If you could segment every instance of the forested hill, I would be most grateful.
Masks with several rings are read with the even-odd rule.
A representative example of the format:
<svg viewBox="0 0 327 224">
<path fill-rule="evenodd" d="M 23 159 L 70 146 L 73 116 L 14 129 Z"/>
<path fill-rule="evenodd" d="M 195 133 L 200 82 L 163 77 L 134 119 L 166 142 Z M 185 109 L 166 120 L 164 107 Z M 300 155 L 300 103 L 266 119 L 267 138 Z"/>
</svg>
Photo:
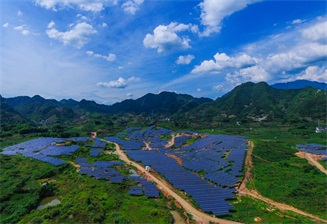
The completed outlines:
<svg viewBox="0 0 327 224">
<path fill-rule="evenodd" d="M 171 92 L 162 92 L 159 94 L 152 94 L 150 93 L 138 99 L 134 100 L 126 100 L 116 104 L 112 105 L 110 109 L 112 113 L 122 113 L 126 112 L 137 113 L 157 113 L 162 114 L 171 115 L 177 112 L 185 112 L 198 106 L 204 103 L 211 102 L 213 101 L 208 98 L 195 98 L 189 95 L 185 94 L 178 94 Z"/>
<path fill-rule="evenodd" d="M 170 92 L 163 92 L 159 94 L 148 94 L 136 100 L 126 100 L 111 106 L 98 104 L 96 102 L 83 99 L 79 102 L 72 99 L 58 101 L 51 99 L 45 99 L 37 95 L 32 97 L 22 96 L 4 99 L 8 106 L 1 109 L 8 112 L 14 111 L 26 118 L 38 122 L 43 120 L 56 121 L 60 121 L 72 119 L 76 119 L 82 115 L 93 113 L 107 114 L 110 115 L 118 113 L 122 114 L 127 113 L 131 113 L 138 114 L 143 113 L 147 114 L 154 113 L 170 116 L 177 112 L 184 112 L 194 108 L 204 103 L 214 101 L 208 98 L 195 98 L 189 95 L 183 94 L 178 94 Z"/>
<path fill-rule="evenodd" d="M 178 114 L 176 119 L 181 119 L 186 118 L 187 123 L 215 124 L 220 122 L 239 121 L 245 122 L 266 120 L 270 121 L 278 119 L 291 122 L 300 119 L 311 120 L 320 119 L 324 120 L 326 116 L 326 91 L 317 90 L 311 87 L 300 89 L 282 90 L 273 88 L 266 83 L 262 82 L 256 84 L 249 82 L 238 86 L 230 92 L 222 97 L 217 99 L 213 102 L 207 103 L 199 106 L 187 112 Z"/>
<path fill-rule="evenodd" d="M 159 94 L 148 94 L 136 100 L 125 100 L 110 106 L 98 104 L 94 101 L 82 100 L 79 102 L 71 99 L 58 101 L 55 100 L 45 99 L 40 96 L 28 97 L 24 96 L 5 99 L 1 98 L 2 103 L 1 114 L 3 122 L 10 122 L 10 120 L 22 121 L 26 118 L 35 122 L 46 121 L 52 122 L 73 120 L 93 113 L 106 115 L 125 114 L 145 115 L 153 114 L 157 115 L 156 117 L 168 116 L 179 122 L 183 122 L 195 124 L 210 124 L 210 126 L 220 122 L 239 121 L 245 122 L 266 120 L 270 121 L 278 119 L 286 121 L 306 120 L 311 121 L 319 119 L 325 120 L 326 114 L 326 91 L 308 87 L 300 89 L 277 89 L 270 86 L 266 83 L 262 82 L 256 84 L 249 82 L 236 87 L 230 92 L 214 101 L 207 98 L 195 98 L 189 95 L 169 92 L 163 92 Z"/>
</svg>

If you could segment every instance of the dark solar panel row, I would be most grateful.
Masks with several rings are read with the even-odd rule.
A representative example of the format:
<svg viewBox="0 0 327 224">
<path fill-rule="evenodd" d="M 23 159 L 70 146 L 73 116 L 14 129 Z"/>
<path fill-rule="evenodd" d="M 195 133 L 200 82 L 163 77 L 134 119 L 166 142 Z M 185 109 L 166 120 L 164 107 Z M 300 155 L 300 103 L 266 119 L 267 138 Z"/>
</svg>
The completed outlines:
<svg viewBox="0 0 327 224">
<path fill-rule="evenodd" d="M 131 186 L 128 193 L 131 195 L 143 195 L 143 191 L 142 187 L 136 186 Z"/>
<path fill-rule="evenodd" d="M 299 148 L 300 151 L 303 151 L 318 155 L 323 155 L 327 156 L 327 146 L 318 144 L 309 144 L 305 145 L 301 144 L 297 144 L 296 147 Z"/>
<path fill-rule="evenodd" d="M 126 152 L 128 156 L 137 161 L 141 161 L 144 165 L 150 165 L 157 172 L 161 174 L 176 188 L 184 191 L 188 194 L 191 195 L 204 211 L 208 212 L 212 212 L 215 214 L 224 214 L 224 211 L 218 211 L 217 208 L 218 204 L 222 204 L 226 207 L 230 204 L 224 199 L 235 197 L 230 189 L 224 189 L 217 186 L 213 185 L 202 179 L 198 176 L 188 171 L 187 171 L 177 164 L 175 160 L 168 157 L 164 155 L 151 151 L 144 151 L 141 150 L 137 151 L 128 151 Z M 204 201 L 203 197 L 208 197 Z M 209 203 L 212 206 L 208 206 Z M 206 203 L 206 207 L 204 206 Z"/>
<path fill-rule="evenodd" d="M 129 177 L 132 179 L 136 181 L 141 185 L 144 192 L 145 196 L 150 197 L 159 197 L 159 191 L 155 185 L 155 184 L 152 183 L 141 177 L 137 176 L 138 177 Z"/>
<path fill-rule="evenodd" d="M 106 144 L 106 142 L 104 142 L 97 138 L 95 138 L 95 141 L 93 145 L 93 148 L 105 148 Z"/>
<path fill-rule="evenodd" d="M 91 149 L 90 152 L 90 156 L 95 157 L 97 156 L 102 152 L 104 151 L 101 149 Z"/>
</svg>

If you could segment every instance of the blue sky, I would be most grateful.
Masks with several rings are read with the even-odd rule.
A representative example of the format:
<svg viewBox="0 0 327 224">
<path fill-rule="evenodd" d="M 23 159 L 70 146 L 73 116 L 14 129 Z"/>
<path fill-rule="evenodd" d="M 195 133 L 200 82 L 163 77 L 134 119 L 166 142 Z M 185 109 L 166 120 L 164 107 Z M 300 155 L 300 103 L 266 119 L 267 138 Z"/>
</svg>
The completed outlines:
<svg viewBox="0 0 327 224">
<path fill-rule="evenodd" d="M 135 99 L 149 92 L 156 93 L 167 91 L 190 94 L 197 97 L 209 97 L 214 99 L 226 93 L 237 85 L 248 81 L 273 83 L 305 79 L 323 82 L 327 82 L 327 37 L 326 30 L 327 24 L 326 1 L 238 0 L 203 0 L 199 1 L 173 0 L 162 1 L 150 0 L 2 0 L 1 4 L 1 95 L 8 97 L 23 95 L 33 96 L 37 94 L 47 98 L 61 99 L 66 98 L 94 100 L 99 103 L 110 104 L 131 98 Z"/>
</svg>

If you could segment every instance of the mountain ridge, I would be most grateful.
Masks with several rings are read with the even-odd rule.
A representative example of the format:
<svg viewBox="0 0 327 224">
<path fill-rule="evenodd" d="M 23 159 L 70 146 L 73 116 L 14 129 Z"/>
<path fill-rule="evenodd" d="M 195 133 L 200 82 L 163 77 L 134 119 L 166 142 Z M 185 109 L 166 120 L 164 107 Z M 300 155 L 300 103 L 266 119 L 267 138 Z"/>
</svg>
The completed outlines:
<svg viewBox="0 0 327 224">
<path fill-rule="evenodd" d="M 307 87 L 300 89 L 276 89 L 264 82 L 255 83 L 247 82 L 236 87 L 228 93 L 214 100 L 207 98 L 196 98 L 187 94 L 179 94 L 165 91 L 158 94 L 149 93 L 137 99 L 128 99 L 110 106 L 97 103 L 93 101 L 84 99 L 78 102 L 72 99 L 64 99 L 59 101 L 51 99 L 45 99 L 38 95 L 31 97 L 23 96 L 3 99 L 10 107 L 7 106 L 8 112 L 12 113 L 11 108 L 24 117 L 31 120 L 38 122 L 46 120 L 52 122 L 69 119 L 74 120 L 89 114 L 103 114 L 109 116 L 119 114 L 143 115 L 141 116 L 146 117 L 151 114 L 157 117 L 170 117 L 177 121 L 184 121 L 187 123 L 204 123 L 212 125 L 222 122 L 227 122 L 235 120 L 240 120 L 244 122 L 263 119 L 272 120 L 277 119 L 281 120 L 301 119 L 325 119 L 326 113 L 326 91 L 317 90 L 311 87 Z"/>
</svg>

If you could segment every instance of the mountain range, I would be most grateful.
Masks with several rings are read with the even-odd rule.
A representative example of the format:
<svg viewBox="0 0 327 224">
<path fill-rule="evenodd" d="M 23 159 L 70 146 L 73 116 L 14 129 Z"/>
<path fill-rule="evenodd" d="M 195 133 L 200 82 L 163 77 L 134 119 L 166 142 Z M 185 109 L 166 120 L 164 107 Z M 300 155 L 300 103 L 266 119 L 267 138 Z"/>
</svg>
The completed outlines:
<svg viewBox="0 0 327 224">
<path fill-rule="evenodd" d="M 236 87 L 230 92 L 214 100 L 207 98 L 195 98 L 186 94 L 178 94 L 171 92 L 162 92 L 159 94 L 148 94 L 136 100 L 131 99 L 116 103 L 110 106 L 99 104 L 93 101 L 86 100 L 76 101 L 71 99 L 58 101 L 51 99 L 45 99 L 37 95 L 33 97 L 22 96 L 7 98 L 0 97 L 1 101 L 1 123 L 16 123 L 29 121 L 37 123 L 42 122 L 48 123 L 78 119 L 79 117 L 94 113 L 110 115 L 131 113 L 129 114 L 141 114 L 147 116 L 154 113 L 157 117 L 170 117 L 176 120 L 191 123 L 208 123 L 212 124 L 236 120 L 246 122 L 253 120 L 296 119 L 325 119 L 326 115 L 326 84 L 302 80 L 291 83 L 277 84 L 270 86 L 266 83 L 262 82 L 255 84 L 250 82 L 242 84 Z M 298 88 L 301 86 L 310 86 L 303 88 Z"/>
</svg>

